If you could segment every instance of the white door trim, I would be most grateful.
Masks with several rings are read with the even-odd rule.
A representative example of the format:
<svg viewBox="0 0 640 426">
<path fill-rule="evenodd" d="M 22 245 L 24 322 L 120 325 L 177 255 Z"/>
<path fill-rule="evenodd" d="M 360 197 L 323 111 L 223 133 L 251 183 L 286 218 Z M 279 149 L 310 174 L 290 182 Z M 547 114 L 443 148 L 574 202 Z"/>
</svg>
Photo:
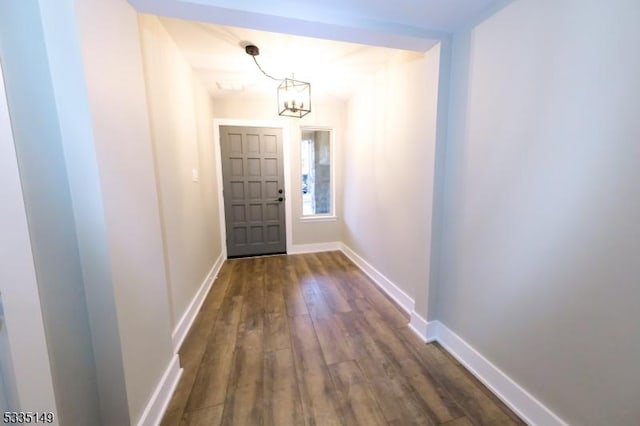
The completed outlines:
<svg viewBox="0 0 640 426">
<path fill-rule="evenodd" d="M 227 254 L 225 210 L 224 207 L 223 188 L 222 163 L 220 147 L 220 137 L 219 126 L 266 127 L 278 128 L 282 129 L 283 162 L 284 174 L 285 198 L 285 218 L 286 248 L 288 252 L 292 247 L 292 213 L 290 172 L 291 174 L 290 135 L 288 122 L 284 119 L 280 120 L 259 120 L 229 119 L 213 118 L 214 151 L 218 192 L 219 218 L 221 240 L 221 244 L 223 256 L 226 260 Z"/>
</svg>

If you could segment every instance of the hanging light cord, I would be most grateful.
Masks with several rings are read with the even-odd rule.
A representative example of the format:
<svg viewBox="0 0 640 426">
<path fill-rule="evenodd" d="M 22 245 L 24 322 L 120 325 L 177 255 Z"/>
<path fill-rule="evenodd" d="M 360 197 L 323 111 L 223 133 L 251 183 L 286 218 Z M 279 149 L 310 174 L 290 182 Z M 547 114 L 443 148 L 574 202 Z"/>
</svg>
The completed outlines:
<svg viewBox="0 0 640 426">
<path fill-rule="evenodd" d="M 281 82 L 285 79 L 279 79 L 272 76 L 266 73 L 259 64 L 255 56 L 252 56 L 253 59 L 256 65 L 261 72 L 267 77 L 275 81 Z"/>
</svg>

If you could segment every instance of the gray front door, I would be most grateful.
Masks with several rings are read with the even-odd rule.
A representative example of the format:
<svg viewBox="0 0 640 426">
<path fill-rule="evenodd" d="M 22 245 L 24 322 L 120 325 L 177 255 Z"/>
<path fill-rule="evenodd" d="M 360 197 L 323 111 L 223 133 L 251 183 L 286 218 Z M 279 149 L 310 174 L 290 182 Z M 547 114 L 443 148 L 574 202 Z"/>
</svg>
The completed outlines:
<svg viewBox="0 0 640 426">
<path fill-rule="evenodd" d="M 220 126 L 220 134 L 227 243 L 227 252 L 229 257 L 286 253 L 286 240 L 284 198 L 284 182 L 282 144 L 282 130 L 277 128 L 226 126 Z"/>
</svg>

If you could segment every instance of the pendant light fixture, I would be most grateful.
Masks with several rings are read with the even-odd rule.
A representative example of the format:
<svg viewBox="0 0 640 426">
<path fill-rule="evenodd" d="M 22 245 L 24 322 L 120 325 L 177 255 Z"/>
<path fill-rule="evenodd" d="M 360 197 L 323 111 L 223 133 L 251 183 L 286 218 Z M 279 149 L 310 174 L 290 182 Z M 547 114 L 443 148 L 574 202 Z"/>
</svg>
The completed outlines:
<svg viewBox="0 0 640 426">
<path fill-rule="evenodd" d="M 281 116 L 301 118 L 311 112 L 311 104 L 310 83 L 297 80 L 293 78 L 286 78 L 282 79 L 276 78 L 266 73 L 258 63 L 256 58 L 259 54 L 259 48 L 254 45 L 246 45 L 245 52 L 251 56 L 259 70 L 267 77 L 280 83 L 277 89 L 278 113 Z"/>
</svg>

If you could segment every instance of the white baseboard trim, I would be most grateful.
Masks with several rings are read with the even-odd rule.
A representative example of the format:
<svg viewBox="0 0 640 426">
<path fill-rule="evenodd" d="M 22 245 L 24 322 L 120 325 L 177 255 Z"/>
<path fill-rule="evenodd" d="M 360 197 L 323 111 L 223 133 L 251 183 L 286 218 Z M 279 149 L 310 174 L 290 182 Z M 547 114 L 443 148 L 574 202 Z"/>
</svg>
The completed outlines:
<svg viewBox="0 0 640 426">
<path fill-rule="evenodd" d="M 427 334 L 428 325 L 427 321 L 414 311 L 412 311 L 410 319 L 409 328 L 422 340 L 426 343 L 428 342 L 426 338 Z"/>
<path fill-rule="evenodd" d="M 216 260 L 197 292 L 176 326 L 172 334 L 172 340 L 174 351 L 177 354 L 197 315 L 209 291 L 223 264 L 226 257 L 225 258 L 222 253 Z"/>
<path fill-rule="evenodd" d="M 341 242 L 326 242 L 324 243 L 302 244 L 295 244 L 290 246 L 287 250 L 287 254 L 298 254 L 320 252 L 331 251 L 335 251 L 340 250 L 341 246 Z"/>
<path fill-rule="evenodd" d="M 395 284 L 387 278 L 375 268 L 366 261 L 352 249 L 343 243 L 340 246 L 341 251 L 367 275 L 373 280 L 376 285 L 380 288 L 405 310 L 409 315 L 413 311 L 415 303 L 413 299 L 409 296 Z"/>
<path fill-rule="evenodd" d="M 558 426 L 568 426 L 565 422 L 488 360 L 473 347 L 439 321 L 428 322 L 426 337 L 431 336 L 432 340 L 436 340 L 452 355 L 524 421 L 531 425 Z"/>
<path fill-rule="evenodd" d="M 441 323 L 438 321 L 428 321 L 427 324 L 426 331 L 424 337 L 425 341 L 428 343 L 434 342 L 438 340 L 439 330 Z"/>
<path fill-rule="evenodd" d="M 140 419 L 137 423 L 137 426 L 155 426 L 159 425 L 182 374 L 183 370 L 180 366 L 177 353 L 171 360 L 148 403 Z"/>
</svg>

